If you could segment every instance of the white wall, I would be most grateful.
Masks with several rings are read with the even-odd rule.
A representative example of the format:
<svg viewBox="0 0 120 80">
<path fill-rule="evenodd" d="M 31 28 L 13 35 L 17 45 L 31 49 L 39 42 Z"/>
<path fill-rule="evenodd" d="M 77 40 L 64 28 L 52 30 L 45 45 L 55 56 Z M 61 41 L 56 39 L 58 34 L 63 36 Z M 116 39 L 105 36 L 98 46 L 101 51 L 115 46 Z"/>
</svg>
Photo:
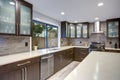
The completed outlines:
<svg viewBox="0 0 120 80">
<path fill-rule="evenodd" d="M 44 15 L 38 12 L 34 11 L 33 12 L 33 19 L 39 21 L 43 22 L 57 26 L 58 26 L 58 47 L 60 47 L 60 42 L 61 32 L 60 25 L 60 21 L 58 21 L 49 17 Z"/>
</svg>

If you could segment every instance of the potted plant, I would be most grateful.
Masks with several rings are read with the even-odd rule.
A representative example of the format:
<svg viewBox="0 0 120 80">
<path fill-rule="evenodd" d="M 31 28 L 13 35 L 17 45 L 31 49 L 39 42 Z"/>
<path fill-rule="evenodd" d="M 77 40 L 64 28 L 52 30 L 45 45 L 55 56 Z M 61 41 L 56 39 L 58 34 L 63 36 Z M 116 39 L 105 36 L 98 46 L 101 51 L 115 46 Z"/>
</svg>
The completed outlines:
<svg viewBox="0 0 120 80">
<path fill-rule="evenodd" d="M 34 48 L 34 50 L 37 50 L 39 41 L 40 35 L 40 33 L 41 35 L 44 30 L 45 30 L 45 26 L 41 24 L 32 24 L 34 25 L 33 28 L 33 37 L 35 41 Z"/>
</svg>

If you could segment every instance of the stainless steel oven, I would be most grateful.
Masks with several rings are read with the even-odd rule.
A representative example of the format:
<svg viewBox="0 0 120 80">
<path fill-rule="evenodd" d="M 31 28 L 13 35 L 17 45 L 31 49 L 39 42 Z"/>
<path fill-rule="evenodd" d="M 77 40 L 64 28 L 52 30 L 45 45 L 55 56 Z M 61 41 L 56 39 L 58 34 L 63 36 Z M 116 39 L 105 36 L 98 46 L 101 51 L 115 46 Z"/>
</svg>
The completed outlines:
<svg viewBox="0 0 120 80">
<path fill-rule="evenodd" d="M 89 52 L 94 51 L 104 51 L 105 49 L 105 43 L 97 42 L 91 42 L 89 49 Z"/>
</svg>

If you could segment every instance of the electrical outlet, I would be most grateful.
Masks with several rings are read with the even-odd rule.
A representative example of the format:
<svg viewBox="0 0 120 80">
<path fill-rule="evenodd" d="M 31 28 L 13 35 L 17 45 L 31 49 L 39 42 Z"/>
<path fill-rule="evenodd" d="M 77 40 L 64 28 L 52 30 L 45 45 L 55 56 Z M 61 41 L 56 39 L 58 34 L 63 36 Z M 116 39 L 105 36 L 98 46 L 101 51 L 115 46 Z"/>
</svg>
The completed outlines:
<svg viewBox="0 0 120 80">
<path fill-rule="evenodd" d="M 80 45 L 82 43 L 80 40 Z"/>
<path fill-rule="evenodd" d="M 25 47 L 29 46 L 28 45 L 28 42 L 25 42 Z"/>
</svg>

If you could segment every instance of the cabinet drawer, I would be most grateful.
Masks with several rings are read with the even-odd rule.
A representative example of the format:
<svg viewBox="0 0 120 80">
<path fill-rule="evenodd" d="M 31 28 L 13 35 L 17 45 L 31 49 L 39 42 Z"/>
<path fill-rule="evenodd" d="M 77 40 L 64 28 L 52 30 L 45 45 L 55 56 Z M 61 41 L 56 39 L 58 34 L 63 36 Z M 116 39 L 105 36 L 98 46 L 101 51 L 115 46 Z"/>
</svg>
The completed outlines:
<svg viewBox="0 0 120 80">
<path fill-rule="evenodd" d="M 20 61 L 8 64 L 1 66 L 0 67 L 0 74 L 3 73 L 15 70 L 22 68 L 26 66 L 28 66 L 34 63 L 40 62 L 40 58 L 38 57 L 34 57 L 36 58 L 32 58 Z"/>
</svg>

